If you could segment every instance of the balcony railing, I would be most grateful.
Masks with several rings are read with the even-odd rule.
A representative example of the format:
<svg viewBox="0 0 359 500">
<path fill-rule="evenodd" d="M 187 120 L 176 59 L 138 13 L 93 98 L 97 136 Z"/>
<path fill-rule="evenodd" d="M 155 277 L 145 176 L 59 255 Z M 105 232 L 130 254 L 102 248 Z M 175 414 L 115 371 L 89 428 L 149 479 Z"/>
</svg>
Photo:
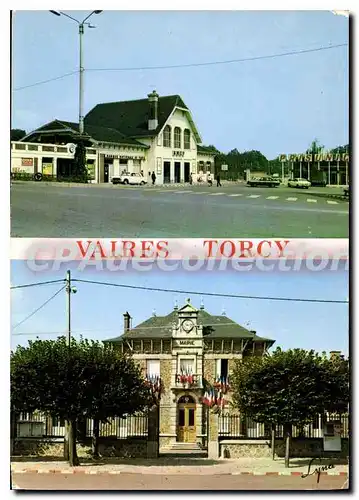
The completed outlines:
<svg viewBox="0 0 359 500">
<path fill-rule="evenodd" d="M 199 374 L 185 374 L 181 373 L 183 374 L 176 374 L 175 377 L 175 387 L 180 388 L 202 387 L 202 376 Z"/>
</svg>

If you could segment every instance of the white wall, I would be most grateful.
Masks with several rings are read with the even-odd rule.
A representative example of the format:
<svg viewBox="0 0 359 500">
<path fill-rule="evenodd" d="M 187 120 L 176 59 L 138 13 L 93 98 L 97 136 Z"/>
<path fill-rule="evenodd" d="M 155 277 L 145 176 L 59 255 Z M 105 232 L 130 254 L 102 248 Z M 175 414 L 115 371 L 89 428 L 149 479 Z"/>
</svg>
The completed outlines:
<svg viewBox="0 0 359 500">
<path fill-rule="evenodd" d="M 193 174 L 194 180 L 196 179 L 197 167 L 197 144 L 189 121 L 185 112 L 181 110 L 176 109 L 165 125 L 171 125 L 171 147 L 163 147 L 163 131 L 156 137 L 152 139 L 138 139 L 142 142 L 152 147 L 147 153 L 148 172 L 154 171 L 156 175 L 156 183 L 161 184 L 164 182 L 164 175 L 163 165 L 165 161 L 170 162 L 171 166 L 170 174 L 171 182 L 174 182 L 174 162 L 181 162 L 181 169 L 180 180 L 184 182 L 184 162 L 190 163 L 190 170 Z M 184 152 L 183 156 L 174 156 L 173 152 L 177 150 L 174 147 L 174 127 L 181 127 L 181 148 L 176 151 Z M 191 149 L 187 150 L 184 149 L 184 140 L 183 133 L 186 128 L 190 130 L 191 134 L 191 141 L 190 145 Z M 161 173 L 158 173 L 157 166 L 157 159 L 161 164 Z"/>
</svg>

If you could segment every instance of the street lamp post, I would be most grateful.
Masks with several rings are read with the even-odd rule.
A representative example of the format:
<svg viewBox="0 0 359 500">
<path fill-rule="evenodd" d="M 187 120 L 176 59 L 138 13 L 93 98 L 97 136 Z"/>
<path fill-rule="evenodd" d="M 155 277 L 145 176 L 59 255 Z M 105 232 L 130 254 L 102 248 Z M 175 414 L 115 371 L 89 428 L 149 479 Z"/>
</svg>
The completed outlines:
<svg viewBox="0 0 359 500">
<path fill-rule="evenodd" d="M 93 10 L 84 20 L 80 21 L 65 13 L 61 11 L 50 10 L 51 13 L 57 16 L 64 16 L 69 18 L 77 23 L 79 27 L 79 132 L 81 137 L 84 133 L 84 127 L 83 104 L 83 75 L 84 71 L 83 62 L 83 44 L 82 40 L 84 32 L 84 26 L 86 25 L 90 28 L 94 28 L 96 27 L 86 21 L 94 14 L 100 14 L 103 10 Z"/>
</svg>

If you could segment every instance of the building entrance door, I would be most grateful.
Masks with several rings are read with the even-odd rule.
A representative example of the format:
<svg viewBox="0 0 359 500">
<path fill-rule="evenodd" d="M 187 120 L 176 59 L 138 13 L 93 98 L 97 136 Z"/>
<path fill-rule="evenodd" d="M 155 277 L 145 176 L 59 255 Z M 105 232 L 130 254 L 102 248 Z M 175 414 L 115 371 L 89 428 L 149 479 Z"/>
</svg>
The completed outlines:
<svg viewBox="0 0 359 500">
<path fill-rule="evenodd" d="M 170 183 L 171 181 L 170 177 L 171 163 L 168 161 L 164 161 L 163 166 L 163 182 L 166 183 Z"/>
<path fill-rule="evenodd" d="M 179 442 L 192 443 L 196 442 L 196 405 L 192 397 L 187 396 L 183 396 L 178 403 L 178 413 L 177 436 L 177 441 Z"/>
<path fill-rule="evenodd" d="M 174 171 L 175 180 L 174 178 L 175 183 L 180 183 L 180 177 L 181 163 L 179 162 L 175 162 L 174 165 L 175 173 Z"/>
<path fill-rule="evenodd" d="M 104 166 L 104 182 L 107 183 L 109 182 L 109 164 L 105 163 Z"/>
<path fill-rule="evenodd" d="M 187 183 L 190 181 L 190 164 L 189 162 L 185 162 L 184 165 L 184 182 Z"/>
</svg>

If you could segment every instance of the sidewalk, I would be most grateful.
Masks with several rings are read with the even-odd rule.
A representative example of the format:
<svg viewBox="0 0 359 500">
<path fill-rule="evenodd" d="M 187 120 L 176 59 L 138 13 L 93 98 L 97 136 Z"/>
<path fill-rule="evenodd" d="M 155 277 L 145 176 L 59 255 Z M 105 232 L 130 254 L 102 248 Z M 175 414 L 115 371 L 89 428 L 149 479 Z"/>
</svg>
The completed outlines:
<svg viewBox="0 0 359 500">
<path fill-rule="evenodd" d="M 177 459 L 161 457 L 157 459 L 113 459 L 109 460 L 105 459 L 94 462 L 82 462 L 80 466 L 72 468 L 65 462 L 58 461 L 12 462 L 11 469 L 13 473 L 24 473 L 35 472 L 41 474 L 57 473 L 68 474 L 80 473 L 85 474 L 117 474 L 126 473 L 149 474 L 165 474 L 242 475 L 297 475 L 307 474 L 310 459 L 305 458 L 291 459 L 290 467 L 286 469 L 284 465 L 284 459 L 273 460 L 268 458 L 245 458 L 233 460 L 217 460 L 186 458 Z M 311 466 L 310 473 L 314 472 L 315 468 L 333 464 L 334 468 L 321 472 L 321 474 L 348 476 L 348 465 L 339 464 L 333 459 L 324 459 L 321 463 L 316 459 Z"/>
</svg>

